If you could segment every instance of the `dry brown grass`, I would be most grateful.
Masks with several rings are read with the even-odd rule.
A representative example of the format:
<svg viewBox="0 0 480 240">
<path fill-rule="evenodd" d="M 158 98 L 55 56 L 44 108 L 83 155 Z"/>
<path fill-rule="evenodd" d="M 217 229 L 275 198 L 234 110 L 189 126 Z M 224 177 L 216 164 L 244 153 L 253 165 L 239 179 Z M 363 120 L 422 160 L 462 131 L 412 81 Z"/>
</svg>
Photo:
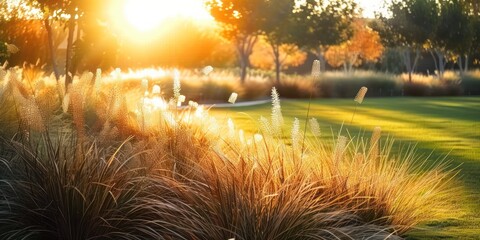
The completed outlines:
<svg viewBox="0 0 480 240">
<path fill-rule="evenodd" d="M 328 239 L 395 238 L 424 221 L 437 218 L 456 195 L 457 188 L 451 186 L 455 172 L 447 170 L 447 163 L 441 162 L 427 170 L 412 149 L 406 149 L 399 155 L 392 154 L 392 141 L 382 141 L 380 128 L 376 129 L 372 138 L 338 136 L 335 141 L 326 141 L 319 138 L 305 138 L 306 133 L 301 130 L 298 119 L 289 133 L 285 131 L 279 96 L 276 90 L 272 91 L 273 106 L 271 118 L 261 118 L 257 134 L 247 135 L 231 121 L 211 117 L 203 106 L 192 105 L 179 107 L 176 101 L 136 88 L 125 88 L 122 84 L 98 79 L 92 84 L 93 74 L 87 74 L 75 80 L 66 91 L 68 112 L 61 111 L 60 101 L 55 102 L 56 110 L 34 97 L 23 80 L 9 79 L 11 95 L 4 91 L 1 99 L 8 99 L 7 103 L 30 107 L 29 112 L 23 108 L 13 117 L 25 125 L 21 131 L 45 132 L 40 139 L 30 138 L 34 145 L 16 142 L 2 143 L 9 150 L 0 152 L 0 162 L 7 167 L 0 185 L 0 205 L 0 236 L 25 236 L 32 235 L 54 237 L 69 233 L 67 239 L 108 236 L 116 229 L 129 239 L 134 233 L 145 238 L 216 239 Z M 53 132 L 51 121 L 55 116 L 68 119 L 59 128 L 76 129 L 67 144 L 59 137 L 51 139 Z M 62 100 L 62 91 L 53 91 L 58 87 L 51 83 L 38 91 L 38 97 L 46 97 L 46 93 L 58 92 L 57 98 Z M 321 135 L 319 128 L 312 119 L 310 123 L 314 136 Z M 85 219 L 80 222 L 69 211 L 81 211 Z M 7 209 L 13 203 L 23 216 Z M 63 206 L 47 205 L 49 201 L 67 204 Z M 53 223 L 48 226 L 34 220 L 39 216 L 39 220 Z M 119 231 L 130 224 L 130 232 Z M 0 115 L 1 122 L 9 120 Z M 138 186 L 129 184 L 131 178 Z M 31 188 L 37 189 L 29 194 Z"/>
</svg>

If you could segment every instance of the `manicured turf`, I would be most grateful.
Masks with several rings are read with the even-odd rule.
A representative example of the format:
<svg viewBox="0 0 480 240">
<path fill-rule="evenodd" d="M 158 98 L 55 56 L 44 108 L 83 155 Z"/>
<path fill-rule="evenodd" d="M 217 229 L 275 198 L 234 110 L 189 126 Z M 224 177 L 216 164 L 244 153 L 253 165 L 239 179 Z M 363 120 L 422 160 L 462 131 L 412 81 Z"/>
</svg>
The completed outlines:
<svg viewBox="0 0 480 240">
<path fill-rule="evenodd" d="M 417 144 L 418 152 L 426 157 L 431 154 L 429 158 L 432 162 L 445 156 L 452 161 L 452 168 L 457 167 L 460 171 L 458 181 L 465 187 L 465 196 L 461 196 L 459 203 L 459 219 L 434 220 L 421 226 L 422 229 L 411 231 L 407 239 L 480 239 L 480 97 L 419 98 L 408 98 L 366 98 L 362 105 L 358 105 L 352 124 L 350 123 L 355 109 L 355 101 L 343 99 L 318 99 L 311 102 L 309 115 L 318 119 L 321 125 L 323 137 L 331 139 L 332 135 L 337 135 L 340 130 L 343 135 L 359 136 L 359 134 L 367 137 L 375 126 L 380 126 L 385 135 L 389 135 L 396 139 L 398 145 Z M 256 132 L 260 116 L 270 117 L 270 103 L 256 106 L 244 107 L 235 107 L 224 109 L 211 109 L 211 114 L 221 117 L 231 117 L 237 126 L 248 132 Z M 295 117 L 305 121 L 309 104 L 309 100 L 282 100 L 282 111 L 288 127 Z"/>
</svg>

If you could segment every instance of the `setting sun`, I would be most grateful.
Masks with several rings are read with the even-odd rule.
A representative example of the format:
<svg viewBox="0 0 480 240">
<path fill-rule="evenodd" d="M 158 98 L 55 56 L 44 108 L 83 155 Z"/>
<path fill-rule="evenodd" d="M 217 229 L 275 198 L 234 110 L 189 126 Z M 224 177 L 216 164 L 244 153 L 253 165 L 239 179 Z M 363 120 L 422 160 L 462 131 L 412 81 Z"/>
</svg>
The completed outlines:
<svg viewBox="0 0 480 240">
<path fill-rule="evenodd" d="M 191 18 L 197 20 L 205 20 L 212 19 L 205 7 L 203 0 L 179 0 L 175 1 L 159 0 L 126 0 L 123 7 L 123 11 L 126 22 L 134 28 L 142 32 L 145 32 L 153 29 L 159 26 L 164 20 L 176 17 L 180 17 Z"/>
</svg>

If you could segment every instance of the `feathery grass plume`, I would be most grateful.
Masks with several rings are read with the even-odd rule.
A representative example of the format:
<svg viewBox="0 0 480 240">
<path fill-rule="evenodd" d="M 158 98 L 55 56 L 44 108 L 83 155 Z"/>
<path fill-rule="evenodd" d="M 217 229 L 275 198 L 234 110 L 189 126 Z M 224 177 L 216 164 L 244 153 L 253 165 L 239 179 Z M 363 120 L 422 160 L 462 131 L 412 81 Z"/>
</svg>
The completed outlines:
<svg viewBox="0 0 480 240">
<path fill-rule="evenodd" d="M 58 97 L 58 93 L 55 86 L 50 85 L 48 86 L 45 85 L 38 90 L 37 89 L 37 94 L 35 98 L 37 104 L 44 120 L 46 124 L 48 124 L 52 118 L 54 115 L 55 117 L 55 112 L 60 108 L 62 103 L 60 102 Z M 36 83 L 42 82 L 43 83 L 45 81 L 41 80 Z"/>
<path fill-rule="evenodd" d="M 356 102 L 354 112 L 352 116 L 352 118 L 350 124 L 353 122 L 354 117 L 357 110 L 358 105 L 363 103 L 364 98 L 368 90 L 368 88 L 363 86 L 364 87 L 361 87 L 356 96 L 354 100 Z"/>
<path fill-rule="evenodd" d="M 35 92 L 37 93 L 42 90 L 46 88 L 46 85 L 44 80 L 42 79 L 38 79 L 40 80 L 36 81 L 35 86 Z"/>
<path fill-rule="evenodd" d="M 197 102 L 193 101 L 189 101 L 189 107 L 194 108 L 198 108 L 198 106 L 199 106 Z"/>
<path fill-rule="evenodd" d="M 60 99 L 63 99 L 66 94 L 67 90 L 67 87 L 65 85 L 65 76 L 62 76 L 57 82 L 57 87 L 59 94 Z"/>
<path fill-rule="evenodd" d="M 25 101 L 21 101 L 19 114 L 24 123 L 26 123 L 27 127 L 32 130 L 39 132 L 45 132 L 46 128 L 44 120 L 43 120 L 41 112 L 34 98 L 27 98 L 29 99 L 25 99 Z"/>
<path fill-rule="evenodd" d="M 40 110 L 37 104 L 35 98 L 31 94 L 26 88 L 23 83 L 17 80 L 18 75 L 12 71 L 9 71 L 8 76 L 9 80 L 8 81 L 11 86 L 10 88 L 12 92 L 13 101 L 17 107 L 17 113 L 20 120 L 20 123 L 24 125 L 22 130 L 33 130 L 39 132 L 44 132 L 46 129 L 45 122 L 43 118 Z"/>
<path fill-rule="evenodd" d="M 161 87 L 158 85 L 154 85 L 152 88 L 152 95 L 160 95 L 161 93 Z M 142 79 L 142 81 L 142 87 L 143 89 L 143 85 L 144 83 Z M 146 83 L 147 85 L 148 87 L 148 79 Z M 144 80 L 146 80 L 145 78 Z"/>
<path fill-rule="evenodd" d="M 119 89 L 116 85 L 112 87 L 108 93 L 107 106 L 107 119 L 111 119 L 113 120 L 117 119 L 118 115 L 121 114 L 125 114 L 118 111 L 119 109 L 119 101 L 121 94 Z"/>
<path fill-rule="evenodd" d="M 97 68 L 96 70 L 95 77 L 95 81 L 100 80 L 102 77 L 102 72 L 101 68 Z"/>
<path fill-rule="evenodd" d="M 2 81 L 6 80 L 7 71 L 2 68 L 0 68 L 0 81 Z"/>
<path fill-rule="evenodd" d="M 135 117 L 132 117 L 129 111 L 126 97 L 124 95 L 122 98 L 118 100 L 118 114 L 116 114 L 116 126 L 122 135 L 122 136 L 127 137 L 133 135 L 133 129 L 135 129 L 136 124 Z"/>
<path fill-rule="evenodd" d="M 317 119 L 315 118 L 310 118 L 308 123 L 310 127 L 311 133 L 316 137 L 320 137 L 321 135 L 321 131 L 319 123 Z"/>
<path fill-rule="evenodd" d="M 98 135 L 99 142 L 104 142 L 109 140 L 109 133 L 110 133 L 112 129 L 112 125 L 110 121 L 108 119 L 103 125 L 101 130 Z"/>
<path fill-rule="evenodd" d="M 281 134 L 283 123 L 283 116 L 281 111 L 281 107 L 279 95 L 275 87 L 273 87 L 271 92 L 272 102 L 271 124 L 272 128 L 272 132 L 274 136 L 280 136 Z"/>
<path fill-rule="evenodd" d="M 238 134 L 240 143 L 242 144 L 240 145 L 245 145 L 245 134 L 243 129 L 240 129 Z"/>
<path fill-rule="evenodd" d="M 254 134 L 253 138 L 256 143 L 258 143 L 262 141 L 263 139 L 263 135 L 256 133 L 258 134 Z"/>
<path fill-rule="evenodd" d="M 233 139 L 235 136 L 235 127 L 232 119 L 230 118 L 229 117 L 227 121 L 228 129 L 228 133 L 229 133 L 228 135 L 230 139 Z"/>
<path fill-rule="evenodd" d="M 70 101 L 70 93 L 67 93 L 64 97 L 62 103 L 62 109 L 64 113 L 67 113 L 69 109 Z"/>
<path fill-rule="evenodd" d="M 237 100 L 238 94 L 235 92 L 233 92 L 228 99 L 228 102 L 232 104 L 236 104 L 235 103 Z"/>
<path fill-rule="evenodd" d="M 37 91 L 36 90 L 36 86 L 41 79 L 44 74 L 44 72 L 40 69 L 43 67 L 38 65 L 41 63 L 37 62 L 36 64 L 27 64 L 26 61 L 23 65 L 22 72 L 22 79 L 25 84 L 28 85 L 29 89 L 33 95 L 36 95 Z"/>
<path fill-rule="evenodd" d="M 302 138 L 301 136 L 300 129 L 300 122 L 298 118 L 294 118 L 294 119 L 291 132 L 291 136 L 292 146 L 294 150 L 299 150 Z"/>
<path fill-rule="evenodd" d="M 371 139 L 370 142 L 370 151 L 369 156 L 370 154 L 370 160 L 375 160 L 378 158 L 379 154 L 380 143 L 381 133 L 381 127 L 377 126 L 378 127 L 375 127 L 372 133 Z"/>
<path fill-rule="evenodd" d="M 177 102 L 177 106 L 179 107 L 181 106 L 184 101 L 185 103 L 186 98 L 185 95 L 179 95 Z"/>
<path fill-rule="evenodd" d="M 0 98 L 2 98 L 3 94 L 7 88 L 7 86 L 9 83 L 9 81 L 7 77 L 7 72 L 1 68 L 0 69 Z"/>
<path fill-rule="evenodd" d="M 312 68 L 311 75 L 315 81 L 320 79 L 321 73 L 321 64 L 319 60 L 314 60 L 312 66 Z"/>
<path fill-rule="evenodd" d="M 167 124 L 170 128 L 175 129 L 177 126 L 177 121 L 175 119 L 174 115 L 171 113 L 173 112 L 163 111 L 161 113 L 162 118 Z"/>
<path fill-rule="evenodd" d="M 11 82 L 20 83 L 22 82 L 18 72 L 13 69 L 11 69 L 7 71 L 7 75 L 6 78 Z M 21 90 L 23 93 L 25 89 L 25 88 L 22 84 L 22 88 L 24 89 L 18 89 Z M 16 85 L 18 85 L 17 83 Z"/>
<path fill-rule="evenodd" d="M 8 53 L 15 54 L 19 52 L 21 50 L 18 47 L 13 44 L 9 44 L 5 43 L 6 48 Z"/>
<path fill-rule="evenodd" d="M 7 60 L 6 59 L 2 66 L 2 69 L 5 70 L 7 69 L 8 65 L 9 64 Z"/>
<path fill-rule="evenodd" d="M 229 103 L 235 104 L 236 100 L 237 100 L 238 94 L 234 92 L 232 93 L 231 94 L 228 100 Z"/>
<path fill-rule="evenodd" d="M 260 129 L 264 135 L 274 136 L 275 134 L 273 128 L 272 130 L 272 125 L 270 121 L 266 118 L 262 116 L 261 116 L 259 120 L 259 125 Z"/>
<path fill-rule="evenodd" d="M 363 104 L 362 103 L 366 94 L 368 90 L 368 88 L 366 87 L 361 87 L 356 96 L 354 100 L 356 102 L 359 104 Z"/>
<path fill-rule="evenodd" d="M 348 138 L 345 136 L 339 136 L 337 140 L 337 141 L 334 152 L 334 164 L 337 164 L 342 161 L 347 145 L 348 141 Z"/>
<path fill-rule="evenodd" d="M 70 101 L 71 111 L 75 128 L 77 132 L 77 136 L 80 141 L 80 142 L 84 140 L 86 136 L 85 129 L 85 99 L 80 88 L 81 87 L 76 84 L 74 85 L 70 85 L 69 91 L 70 95 Z"/>
<path fill-rule="evenodd" d="M 365 158 L 363 153 L 356 153 L 354 157 L 354 164 L 356 164 L 356 166 L 362 166 L 364 162 L 364 160 Z"/>
<path fill-rule="evenodd" d="M 173 96 L 176 101 L 180 95 L 181 88 L 180 77 L 180 73 L 178 69 L 175 69 L 174 71 L 173 88 Z"/>
<path fill-rule="evenodd" d="M 207 76 L 215 69 L 211 66 L 207 66 L 202 69 L 202 73 L 206 76 Z"/>
</svg>

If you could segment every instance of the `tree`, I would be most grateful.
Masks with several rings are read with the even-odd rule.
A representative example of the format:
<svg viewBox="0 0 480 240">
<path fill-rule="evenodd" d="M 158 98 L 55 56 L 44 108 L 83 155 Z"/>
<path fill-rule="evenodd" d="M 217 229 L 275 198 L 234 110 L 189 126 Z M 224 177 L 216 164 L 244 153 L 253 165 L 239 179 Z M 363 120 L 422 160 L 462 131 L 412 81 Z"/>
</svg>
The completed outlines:
<svg viewBox="0 0 480 240">
<path fill-rule="evenodd" d="M 438 22 L 439 10 L 436 0 L 394 0 L 388 7 L 391 17 L 380 16 L 382 23 L 383 31 L 382 38 L 388 38 L 386 42 L 398 46 L 402 49 L 402 59 L 409 76 L 409 81 L 412 82 L 412 74 L 415 70 L 420 56 L 420 52 L 433 34 Z M 412 60 L 412 52 L 414 52 L 413 62 Z"/>
<path fill-rule="evenodd" d="M 52 26 L 53 22 L 57 19 L 53 16 L 58 16 L 59 11 L 63 8 L 63 4 L 61 0 L 51 0 L 53 1 L 45 0 L 29 0 L 30 6 L 33 7 L 38 7 L 42 11 L 43 15 L 43 21 L 47 35 L 47 40 L 53 72 L 56 79 L 58 81 L 60 75 L 58 67 L 56 61 L 56 50 L 54 42 L 54 34 Z"/>
<path fill-rule="evenodd" d="M 305 58 L 298 50 L 295 39 L 295 30 L 298 26 L 295 20 L 295 1 L 289 0 L 277 0 L 267 2 L 267 10 L 265 14 L 267 16 L 263 26 L 262 25 L 262 30 L 265 36 L 265 41 L 270 45 L 270 49 L 267 55 L 271 56 L 273 60 L 275 73 L 276 73 L 276 80 L 277 84 L 280 84 L 280 72 L 284 65 L 294 65 L 298 63 L 296 60 L 301 60 Z M 290 55 L 295 54 L 295 57 Z"/>
<path fill-rule="evenodd" d="M 471 49 L 470 51 L 471 55 L 476 56 L 474 55 L 478 56 L 480 53 L 480 16 L 478 15 L 474 15 L 471 20 L 472 20 L 472 34 Z M 474 61 L 478 61 L 478 59 L 471 59 Z"/>
<path fill-rule="evenodd" d="M 19 53 L 12 55 L 9 59 L 10 63 L 14 65 L 20 65 L 26 62 L 34 63 L 38 61 L 42 64 L 50 60 L 50 56 L 47 39 L 47 36 L 43 22 L 43 14 L 40 10 L 38 4 L 29 5 L 24 1 L 0 1 L 0 41 L 3 41 L 14 44 L 20 49 Z M 51 27 L 53 32 L 52 37 L 52 46 L 58 46 L 64 36 L 63 31 L 61 26 L 57 24 L 53 24 Z"/>
<path fill-rule="evenodd" d="M 327 61 L 331 66 L 338 67 L 343 65 L 346 72 L 351 72 L 354 66 L 358 66 L 362 64 L 363 61 L 374 62 L 382 55 L 383 47 L 379 34 L 367 26 L 364 21 L 357 18 L 353 24 L 353 35 L 349 40 L 339 45 L 329 47 L 325 54 L 325 57 Z"/>
<path fill-rule="evenodd" d="M 325 68 L 324 52 L 328 46 L 335 45 L 345 41 L 351 36 L 351 26 L 356 10 L 356 3 L 352 0 L 306 0 L 304 1 L 296 1 L 295 12 L 293 23 L 296 27 L 292 29 L 292 35 L 295 36 L 294 42 L 298 45 L 313 51 L 321 62 L 323 71 Z"/>
<path fill-rule="evenodd" d="M 240 80 L 244 84 L 247 74 L 247 70 L 250 65 L 250 61 L 249 58 L 252 53 L 254 45 L 257 41 L 259 36 L 262 32 L 262 27 L 266 19 L 265 13 L 268 0 L 210 0 L 206 2 L 211 14 L 222 26 L 223 35 L 228 39 L 234 42 L 241 70 Z"/>
<path fill-rule="evenodd" d="M 288 67 L 294 66 L 298 66 L 304 63 L 306 59 L 307 55 L 306 53 L 293 44 L 283 44 L 279 45 L 275 53 L 270 42 L 269 44 L 265 38 L 261 38 L 254 48 L 251 58 L 251 62 L 253 66 L 269 70 L 276 69 L 277 74 L 276 78 L 278 84 L 279 82 L 279 74 L 280 70 L 286 69 Z"/>
<path fill-rule="evenodd" d="M 478 17 L 480 13 L 480 1 L 478 0 L 465 0 L 465 3 L 467 7 L 467 9 L 470 9 L 469 14 L 473 15 L 474 16 Z"/>
<path fill-rule="evenodd" d="M 437 58 L 435 62 L 439 79 L 443 79 L 445 69 L 445 65 L 447 60 L 445 56 L 449 54 L 456 58 L 459 67 L 462 73 L 468 69 L 469 52 L 471 51 L 473 36 L 472 21 L 467 6 L 463 1 L 455 0 L 441 2 L 439 21 L 432 39 L 433 50 Z"/>
</svg>

